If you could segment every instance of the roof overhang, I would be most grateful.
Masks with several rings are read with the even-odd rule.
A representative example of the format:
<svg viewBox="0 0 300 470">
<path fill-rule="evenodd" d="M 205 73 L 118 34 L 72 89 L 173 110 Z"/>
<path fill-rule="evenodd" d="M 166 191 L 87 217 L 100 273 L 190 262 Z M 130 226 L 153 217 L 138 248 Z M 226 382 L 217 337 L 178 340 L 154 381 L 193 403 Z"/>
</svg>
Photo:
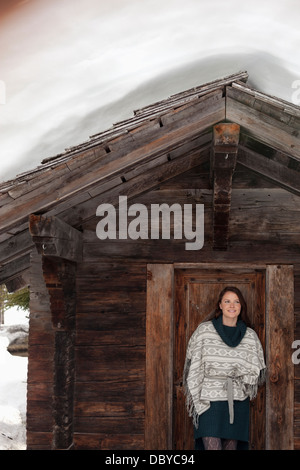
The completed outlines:
<svg viewBox="0 0 300 470">
<path fill-rule="evenodd" d="M 248 76 L 245 71 L 234 75 L 202 85 L 136 111 L 131 119 L 118 123 L 108 130 L 93 136 L 82 144 L 68 149 L 60 155 L 48 158 L 37 168 L 0 185 L 0 282 L 7 282 L 23 275 L 30 264 L 29 256 L 34 244 L 29 228 L 29 216 L 34 214 L 58 219 L 78 230 L 88 221 L 95 217 L 95 207 L 104 202 L 117 204 L 120 193 L 131 198 L 154 188 L 163 182 L 209 160 L 212 151 L 213 127 L 219 123 L 233 123 L 239 127 L 239 139 L 235 154 L 235 162 L 255 171 L 289 191 L 300 195 L 299 179 L 300 163 L 300 107 L 257 91 L 246 84 Z M 226 191 L 230 193 L 230 179 L 223 179 Z M 218 173 L 220 182 L 220 169 L 215 168 L 215 177 Z"/>
</svg>

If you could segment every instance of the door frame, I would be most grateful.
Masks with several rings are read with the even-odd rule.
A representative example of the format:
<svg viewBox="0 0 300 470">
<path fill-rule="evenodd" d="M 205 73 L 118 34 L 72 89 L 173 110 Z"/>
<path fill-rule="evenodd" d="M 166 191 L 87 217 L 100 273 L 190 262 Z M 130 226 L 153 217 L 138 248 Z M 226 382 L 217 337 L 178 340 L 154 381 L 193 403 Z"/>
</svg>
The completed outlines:
<svg viewBox="0 0 300 470">
<path fill-rule="evenodd" d="M 147 264 L 146 343 L 146 377 L 145 400 L 145 449 L 156 450 L 172 450 L 173 412 L 173 388 L 174 302 L 174 271 L 187 268 L 216 270 L 249 268 L 249 265 L 235 264 L 199 263 L 188 264 L 184 263 L 174 264 Z M 266 450 L 290 450 L 294 448 L 293 426 L 294 422 L 294 366 L 292 360 L 292 345 L 294 338 L 294 278 L 293 265 L 265 264 L 250 265 L 252 269 L 265 270 L 266 282 L 266 359 L 267 369 L 266 392 Z"/>
</svg>

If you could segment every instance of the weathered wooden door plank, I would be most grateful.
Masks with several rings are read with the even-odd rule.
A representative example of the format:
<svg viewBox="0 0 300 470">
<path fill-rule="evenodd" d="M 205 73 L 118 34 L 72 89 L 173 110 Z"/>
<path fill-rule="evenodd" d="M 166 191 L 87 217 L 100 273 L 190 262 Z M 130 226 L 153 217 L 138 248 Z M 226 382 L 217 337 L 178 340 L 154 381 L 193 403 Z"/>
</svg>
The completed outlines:
<svg viewBox="0 0 300 470">
<path fill-rule="evenodd" d="M 147 266 L 147 306 L 146 329 L 146 377 L 145 420 L 145 449 L 155 450 L 172 449 L 172 405 L 173 359 L 173 278 L 174 274 L 173 265 L 167 264 L 155 264 Z"/>
<path fill-rule="evenodd" d="M 266 281 L 267 301 L 266 305 L 267 313 L 267 321 L 266 336 L 267 340 L 266 349 L 268 369 L 268 389 L 266 407 L 266 445 L 268 450 L 291 450 L 294 446 L 293 425 L 294 427 L 294 367 L 291 356 L 292 346 L 294 334 L 294 283 L 293 266 L 289 265 L 274 265 L 267 266 L 266 275 Z"/>
</svg>

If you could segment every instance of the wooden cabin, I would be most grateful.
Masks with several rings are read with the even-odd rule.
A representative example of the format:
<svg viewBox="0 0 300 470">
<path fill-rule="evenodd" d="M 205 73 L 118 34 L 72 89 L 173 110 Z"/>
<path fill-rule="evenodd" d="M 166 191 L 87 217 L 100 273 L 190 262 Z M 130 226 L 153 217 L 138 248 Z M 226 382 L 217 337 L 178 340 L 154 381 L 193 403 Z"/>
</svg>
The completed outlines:
<svg viewBox="0 0 300 470">
<path fill-rule="evenodd" d="M 30 285 L 30 311 L 27 406 L 27 449 L 193 450 L 192 425 L 185 409 L 182 376 L 186 344 L 194 329 L 214 308 L 220 290 L 226 285 L 237 285 L 244 293 L 252 323 L 263 344 L 268 369 L 267 382 L 251 405 L 250 449 L 300 449 L 300 254 L 300 107 L 257 91 L 247 84 L 248 73 L 241 72 L 183 92 L 134 112 L 133 117 L 54 157 L 46 159 L 37 168 L 0 185 L 0 281 L 11 291 Z M 163 237 L 163 219 L 157 236 L 150 236 L 150 223 L 154 223 L 151 208 L 162 204 L 169 209 L 170 235 Z M 190 227 L 182 227 L 172 211 L 174 203 L 178 209 L 190 209 L 183 218 Z M 192 237 L 198 234 L 200 243 L 192 245 Z"/>
</svg>

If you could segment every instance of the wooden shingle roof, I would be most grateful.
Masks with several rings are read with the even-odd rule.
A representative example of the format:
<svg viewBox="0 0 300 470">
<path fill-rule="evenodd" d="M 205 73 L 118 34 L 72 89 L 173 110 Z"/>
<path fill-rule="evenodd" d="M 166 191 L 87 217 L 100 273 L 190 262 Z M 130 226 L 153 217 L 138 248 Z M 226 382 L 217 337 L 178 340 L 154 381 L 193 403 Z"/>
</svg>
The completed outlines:
<svg viewBox="0 0 300 470">
<path fill-rule="evenodd" d="M 132 118 L 118 123 L 106 131 L 92 136 L 86 142 L 67 149 L 60 154 L 46 159 L 36 168 L 0 185 L 0 283 L 12 278 L 28 267 L 28 258 L 33 245 L 28 229 L 29 214 L 44 214 L 57 217 L 78 230 L 87 221 L 95 217 L 95 208 L 102 202 L 116 202 L 120 193 L 132 197 L 153 188 L 162 182 L 210 159 L 214 125 L 220 122 L 230 122 L 238 124 L 241 130 L 238 148 L 237 162 L 257 172 L 295 194 L 300 195 L 299 175 L 300 171 L 300 107 L 282 100 L 262 93 L 247 85 L 248 73 L 241 72 L 180 93 L 135 111 Z"/>
</svg>

